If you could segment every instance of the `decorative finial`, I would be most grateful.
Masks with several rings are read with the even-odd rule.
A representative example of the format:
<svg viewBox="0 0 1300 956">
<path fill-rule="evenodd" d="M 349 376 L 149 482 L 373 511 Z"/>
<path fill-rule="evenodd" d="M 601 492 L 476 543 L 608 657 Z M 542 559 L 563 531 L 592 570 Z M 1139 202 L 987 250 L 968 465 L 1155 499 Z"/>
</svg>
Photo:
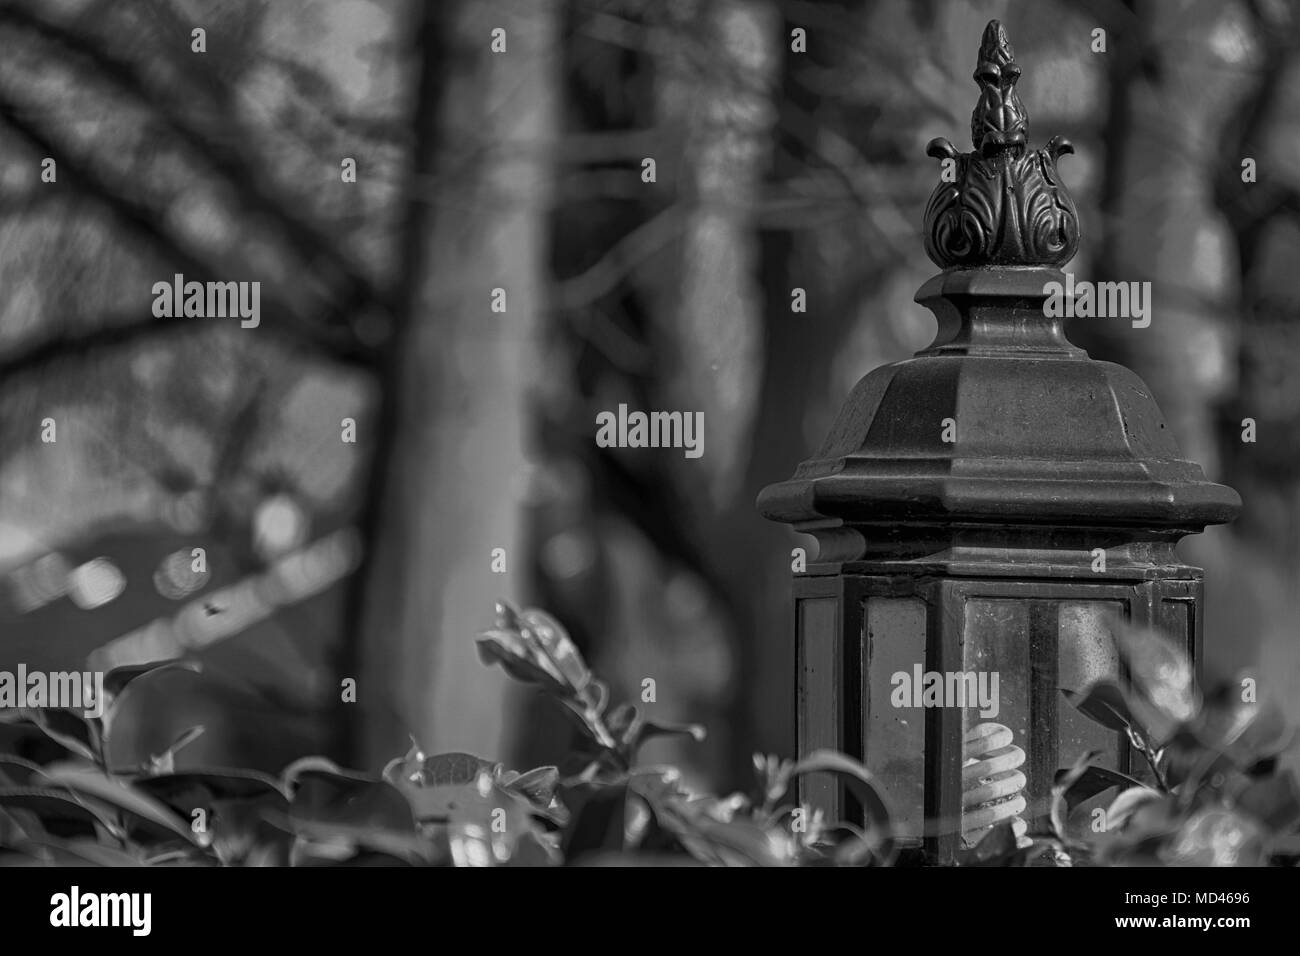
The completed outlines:
<svg viewBox="0 0 1300 956">
<path fill-rule="evenodd" d="M 1028 145 L 1028 117 L 1015 89 L 1021 73 L 1005 30 L 999 21 L 991 20 L 984 30 L 974 76 L 981 93 L 971 118 L 973 152 L 961 153 L 944 137 L 930 141 L 926 154 L 946 161 L 942 181 L 931 195 L 924 215 L 925 247 L 930 258 L 942 268 L 958 267 L 1034 265 L 1061 266 L 1074 256 L 1080 240 L 1077 211 L 1056 170 L 1058 156 L 1075 151 L 1065 138 L 1055 136 L 1044 149 L 1031 150 Z"/>
</svg>

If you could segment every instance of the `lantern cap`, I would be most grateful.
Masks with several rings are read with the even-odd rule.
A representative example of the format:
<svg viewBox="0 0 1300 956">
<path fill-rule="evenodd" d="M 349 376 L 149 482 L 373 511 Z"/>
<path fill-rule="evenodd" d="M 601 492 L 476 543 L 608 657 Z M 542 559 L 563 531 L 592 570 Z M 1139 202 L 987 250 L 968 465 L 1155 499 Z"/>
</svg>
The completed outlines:
<svg viewBox="0 0 1300 956">
<path fill-rule="evenodd" d="M 1034 150 L 1028 146 L 1028 116 L 1015 88 L 1022 74 L 1002 23 L 992 19 L 985 28 L 973 77 L 981 93 L 971 116 L 972 152 L 962 153 L 947 139 L 939 136 L 928 144 L 927 155 L 944 160 L 941 181 L 930 197 L 924 216 L 925 250 L 940 268 L 988 265 L 1063 265 L 1073 257 L 1079 245 L 1079 224 L 1075 206 L 1057 172 L 1057 158 L 1074 150 L 1064 137 L 1053 137 L 1044 148 Z"/>
<path fill-rule="evenodd" d="M 846 401 L 821 448 L 787 480 L 764 488 L 757 501 L 761 514 L 818 537 L 821 563 L 884 559 L 925 560 L 959 545 L 988 565 L 1000 562 L 1011 570 L 1029 553 L 1051 554 L 1050 565 L 1074 563 L 1094 547 L 1118 550 L 1138 573 L 1175 562 L 1172 546 L 1182 536 L 1234 519 L 1242 504 L 1235 490 L 1208 480 L 1200 466 L 1182 456 L 1147 385 L 1121 365 L 1093 360 L 1066 339 L 1064 311 L 1047 305 L 1073 286 L 1058 268 L 1072 257 L 1080 241 L 1077 212 L 1056 172 L 1055 159 L 1073 148 L 1058 138 L 1036 152 L 1027 146 L 1027 118 L 1014 89 L 1020 73 L 1004 29 L 994 20 L 985 29 L 975 76 L 982 93 L 971 122 L 975 151 L 959 154 L 946 139 L 932 142 L 929 153 L 954 160 L 955 182 L 940 182 L 925 209 L 925 249 L 944 270 L 925 283 L 915 297 L 939 319 L 935 340 L 912 358 L 876 369 L 861 380 Z"/>
<path fill-rule="evenodd" d="M 818 538 L 821 561 L 855 561 L 872 554 L 918 554 L 946 549 L 958 537 L 1028 550 L 1085 550 L 1162 543 L 1163 554 L 1178 538 L 1233 519 L 1241 505 L 1235 490 L 1208 480 L 1199 465 L 1183 458 L 1145 382 L 1122 365 L 1092 360 L 1065 339 L 1059 324 L 1042 318 L 1043 284 L 1061 273 L 1046 269 L 984 269 L 944 273 L 922 287 L 917 297 L 940 317 L 936 341 L 912 358 L 878 368 L 859 381 L 838 414 L 821 448 L 786 481 L 767 486 L 757 499 L 760 513 Z"/>
</svg>

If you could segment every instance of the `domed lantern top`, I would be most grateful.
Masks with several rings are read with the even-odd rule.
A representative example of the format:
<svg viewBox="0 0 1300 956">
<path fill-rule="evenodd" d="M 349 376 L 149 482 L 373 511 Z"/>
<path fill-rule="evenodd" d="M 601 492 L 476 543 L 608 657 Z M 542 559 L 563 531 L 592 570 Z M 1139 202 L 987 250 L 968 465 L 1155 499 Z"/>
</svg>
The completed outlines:
<svg viewBox="0 0 1300 956">
<path fill-rule="evenodd" d="M 998 822 L 1045 828 L 1054 773 L 1088 751 L 1098 752 L 1103 765 L 1141 776 L 1143 766 L 1128 739 L 1077 715 L 1060 694 L 1120 673 L 1116 627 L 1150 628 L 1170 634 L 1199 663 L 1203 596 L 1202 572 L 1179 561 L 1173 548 L 1180 537 L 1235 517 L 1241 499 L 1182 457 L 1145 383 L 1123 366 L 1092 360 L 1064 335 L 1074 282 L 1061 271 L 1079 247 L 1079 218 L 1056 165 L 1073 147 L 1059 136 L 1038 150 L 1029 146 L 1027 114 L 1015 90 L 1021 73 L 1003 27 L 995 20 L 984 31 L 974 76 L 980 95 L 971 120 L 972 151 L 961 153 L 944 138 L 930 142 L 927 152 L 944 163 L 924 215 L 925 251 L 942 268 L 915 295 L 939 320 L 935 340 L 911 358 L 873 370 L 854 387 L 817 454 L 758 496 L 761 513 L 818 538 L 818 556 L 794 579 L 798 741 L 801 753 L 828 746 L 861 757 L 885 785 L 898 811 L 899 841 L 932 862 L 949 862 Z M 800 799 L 852 819 L 854 798 L 833 780 L 805 781 Z"/>
</svg>

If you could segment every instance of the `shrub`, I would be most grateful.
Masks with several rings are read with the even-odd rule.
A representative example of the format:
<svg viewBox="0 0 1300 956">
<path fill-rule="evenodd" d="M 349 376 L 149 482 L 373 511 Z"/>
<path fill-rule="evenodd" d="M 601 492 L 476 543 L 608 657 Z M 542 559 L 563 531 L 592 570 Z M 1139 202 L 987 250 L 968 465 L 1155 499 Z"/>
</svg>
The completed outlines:
<svg viewBox="0 0 1300 956">
<path fill-rule="evenodd" d="M 1190 660 L 1175 643 L 1152 631 L 1124 630 L 1118 636 L 1123 678 L 1097 681 L 1079 693 L 1063 691 L 1075 708 L 1102 726 L 1125 735 L 1133 752 L 1143 759 L 1144 781 L 1096 765 L 1097 753 L 1082 754 L 1073 766 L 1057 772 L 1052 794 L 1049 830 L 1031 835 L 1027 845 L 1018 846 L 1008 826 L 993 831 L 965 858 L 967 863 L 985 865 L 1021 865 L 1041 859 L 1063 865 L 1294 865 L 1300 857 L 1300 795 L 1293 772 L 1279 766 L 1279 758 L 1296 737 L 1274 700 L 1265 706 L 1255 702 L 1253 680 L 1226 684 L 1205 695 L 1196 685 Z M 1091 806 L 1079 827 L 1075 810 Z"/>
<path fill-rule="evenodd" d="M 52 742 L 56 756 L 42 762 L 0 753 L 0 863 L 26 865 L 550 865 L 556 864 L 891 865 L 897 857 L 886 799 L 865 766 L 839 753 L 819 750 L 796 762 L 756 754 L 753 792 L 720 797 L 691 792 L 674 768 L 637 764 L 644 741 L 663 735 L 703 736 L 701 727 L 659 724 L 628 703 L 611 707 L 607 686 L 592 674 L 562 625 L 540 610 L 517 611 L 503 602 L 494 627 L 478 637 L 480 656 L 560 703 L 581 730 L 569 774 L 548 765 L 520 773 L 467 753 L 425 754 L 416 742 L 377 776 L 345 769 L 322 757 L 303 757 L 277 775 L 227 768 L 175 770 L 175 754 L 204 731 L 196 726 L 138 767 L 109 766 L 114 717 L 131 697 L 175 668 L 198 669 L 192 662 L 171 662 L 116 670 L 105 676 L 106 706 L 100 719 L 56 709 L 0 711 L 0 720 L 30 724 Z M 1098 766 L 1090 753 L 1056 775 L 1048 829 L 1018 841 L 1009 823 L 998 826 L 961 858 L 962 865 L 1294 864 L 1300 856 L 1300 790 L 1277 759 L 1294 738 L 1276 707 L 1262 707 L 1232 686 L 1202 698 L 1185 655 L 1158 634 L 1124 633 L 1120 640 L 1124 677 L 1064 694 L 1084 715 L 1125 736 L 1150 769 L 1148 782 Z M 790 799 L 798 778 L 811 773 L 831 773 L 843 779 L 864 810 L 865 826 L 827 820 Z M 1102 827 L 1075 826 L 1080 809 Z"/>
<path fill-rule="evenodd" d="M 341 768 L 323 757 L 308 757 L 292 763 L 278 776 L 240 769 L 175 769 L 175 753 L 203 732 L 199 726 L 181 735 L 169 749 L 137 767 L 112 767 L 107 759 L 115 714 L 127 698 L 172 668 L 197 666 L 178 662 L 114 671 L 104 680 L 109 700 L 101 719 L 62 710 L 22 710 L 0 718 L 30 723 L 57 745 L 59 757 L 44 764 L 0 754 L 0 860 L 6 863 L 95 865 L 476 865 L 615 864 L 866 865 L 891 863 L 895 854 L 884 800 L 864 766 L 840 754 L 821 750 L 797 762 L 757 756 L 755 792 L 722 798 L 690 792 L 674 768 L 638 766 L 636 757 L 644 741 L 666 734 L 704 735 L 701 727 L 658 724 L 630 704 L 610 705 L 608 687 L 591 673 L 563 627 L 546 613 L 499 604 L 495 627 L 479 636 L 480 656 L 558 701 L 575 719 L 581 731 L 575 773 L 562 777 L 555 766 L 520 773 L 464 752 L 426 755 L 417 743 L 374 776 Z M 793 804 L 787 796 L 799 777 L 816 771 L 841 775 L 867 810 L 867 827 L 830 822 Z"/>
</svg>

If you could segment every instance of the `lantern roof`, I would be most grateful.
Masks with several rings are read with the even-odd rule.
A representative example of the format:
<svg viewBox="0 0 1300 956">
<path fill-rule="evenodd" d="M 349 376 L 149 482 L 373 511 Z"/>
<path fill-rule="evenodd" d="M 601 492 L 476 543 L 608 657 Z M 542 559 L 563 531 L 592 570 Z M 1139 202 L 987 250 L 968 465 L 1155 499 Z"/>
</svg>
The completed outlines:
<svg viewBox="0 0 1300 956">
<path fill-rule="evenodd" d="M 1093 360 L 1065 337 L 1075 283 L 1061 270 L 1079 247 L 1079 216 L 1055 165 L 1073 147 L 1058 136 L 1038 150 L 1028 143 L 1028 117 L 1014 89 L 1021 74 L 1003 26 L 992 20 L 985 29 L 974 75 L 980 92 L 971 123 L 973 151 L 959 152 L 947 139 L 932 140 L 926 152 L 944 161 L 941 178 L 923 214 L 926 253 L 944 270 L 924 284 L 915 297 L 939 319 L 935 341 L 912 358 L 873 370 L 855 386 L 821 448 L 787 480 L 764 488 L 757 501 L 761 514 L 819 537 L 822 561 L 852 561 L 880 549 L 907 548 L 902 542 L 939 542 L 950 532 L 994 531 L 1004 540 L 1032 541 L 1036 533 L 1051 531 L 1055 544 L 1084 539 L 1069 529 L 1110 533 L 1114 542 L 1172 541 L 1234 518 L 1242 503 L 1234 489 L 1209 481 L 1199 465 L 1183 458 L 1149 390 L 1137 375 L 1120 365 Z"/>
</svg>

